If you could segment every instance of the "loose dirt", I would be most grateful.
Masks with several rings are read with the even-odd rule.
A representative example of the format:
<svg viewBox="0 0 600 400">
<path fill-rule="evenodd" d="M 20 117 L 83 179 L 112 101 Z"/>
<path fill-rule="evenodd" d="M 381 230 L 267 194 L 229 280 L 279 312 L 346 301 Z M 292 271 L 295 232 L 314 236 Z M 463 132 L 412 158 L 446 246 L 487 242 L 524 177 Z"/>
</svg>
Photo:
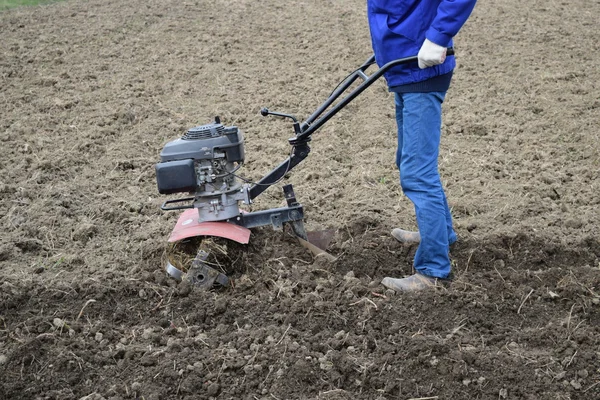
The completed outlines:
<svg viewBox="0 0 600 400">
<path fill-rule="evenodd" d="M 235 287 L 202 292 L 165 276 L 163 260 L 166 240 L 179 214 L 161 212 L 153 169 L 162 146 L 191 127 L 211 122 L 217 114 L 226 125 L 237 125 L 245 132 L 247 160 L 241 174 L 256 181 L 286 158 L 293 130 L 289 121 L 258 114 L 261 106 L 307 118 L 339 82 L 371 55 L 364 0 L 297 1 L 137 1 L 65 1 L 43 7 L 11 9 L 0 13 L 0 227 L 0 399 L 591 399 L 600 398 L 600 156 L 597 132 L 600 125 L 598 1 L 481 1 L 456 41 L 458 67 L 445 104 L 440 169 L 460 239 L 453 249 L 454 283 L 427 293 L 395 295 L 378 284 L 383 277 L 409 275 L 415 247 L 403 247 L 388 234 L 393 227 L 415 228 L 413 205 L 402 195 L 394 163 L 395 135 L 393 100 L 383 82 L 377 82 L 313 136 L 311 156 L 287 176 L 307 214 L 307 229 L 335 229 L 329 251 L 339 259 L 333 263 L 305 252 L 288 230 L 254 229 L 249 246 L 239 249 L 231 273 Z M 254 210 L 279 207 L 284 198 L 275 186 L 256 199 Z"/>
</svg>

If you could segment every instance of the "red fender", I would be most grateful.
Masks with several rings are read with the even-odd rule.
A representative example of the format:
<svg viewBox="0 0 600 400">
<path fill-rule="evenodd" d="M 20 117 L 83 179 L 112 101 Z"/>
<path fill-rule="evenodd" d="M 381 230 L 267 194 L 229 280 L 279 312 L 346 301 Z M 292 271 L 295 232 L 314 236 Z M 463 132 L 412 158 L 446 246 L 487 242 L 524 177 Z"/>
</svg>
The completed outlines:
<svg viewBox="0 0 600 400">
<path fill-rule="evenodd" d="M 198 214 L 196 209 L 186 209 L 180 216 L 167 242 L 175 242 L 187 238 L 198 236 L 216 236 L 232 240 L 242 244 L 248 244 L 251 231 L 247 228 L 227 222 L 198 222 Z"/>
</svg>

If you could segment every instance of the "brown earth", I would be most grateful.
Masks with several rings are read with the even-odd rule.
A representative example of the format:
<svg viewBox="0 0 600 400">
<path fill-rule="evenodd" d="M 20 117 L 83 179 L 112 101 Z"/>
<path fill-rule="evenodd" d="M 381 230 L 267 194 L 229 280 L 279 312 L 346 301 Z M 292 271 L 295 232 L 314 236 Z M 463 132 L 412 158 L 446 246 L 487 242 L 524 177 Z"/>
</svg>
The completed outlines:
<svg viewBox="0 0 600 400">
<path fill-rule="evenodd" d="M 414 247 L 403 247 L 388 235 L 392 226 L 415 227 L 412 204 L 401 194 L 394 164 L 395 136 L 392 99 L 383 82 L 376 83 L 314 135 L 310 158 L 288 176 L 306 212 L 308 229 L 332 228 L 337 232 L 329 250 L 339 258 L 334 264 L 304 252 L 290 233 L 257 228 L 231 271 L 236 287 L 204 292 L 166 278 L 162 258 L 178 213 L 162 213 L 153 170 L 162 146 L 190 127 L 212 121 L 215 115 L 245 131 L 247 162 L 242 173 L 256 180 L 285 159 L 292 130 L 289 121 L 259 115 L 260 106 L 306 118 L 344 77 L 371 55 L 364 0 L 294 1 L 137 1 L 66 1 L 43 7 L 13 9 L 0 13 L 0 225 L 0 399 L 577 399 L 600 399 L 600 144 L 599 1 L 481 1 L 456 41 L 458 66 L 445 106 L 440 168 L 460 238 L 452 252 L 455 278 L 451 285 L 429 293 L 394 295 L 378 285 L 382 277 L 409 275 Z M 275 186 L 256 199 L 254 210 L 280 206 L 283 196 Z"/>
</svg>

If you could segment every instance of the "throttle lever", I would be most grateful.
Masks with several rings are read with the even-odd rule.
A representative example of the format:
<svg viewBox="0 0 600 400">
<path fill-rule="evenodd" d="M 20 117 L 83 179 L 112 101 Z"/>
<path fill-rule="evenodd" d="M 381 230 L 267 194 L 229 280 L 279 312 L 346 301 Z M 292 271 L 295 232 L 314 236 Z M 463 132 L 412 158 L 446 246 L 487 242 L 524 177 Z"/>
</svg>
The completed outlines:
<svg viewBox="0 0 600 400">
<path fill-rule="evenodd" d="M 277 112 L 270 111 L 268 108 L 264 107 L 260 110 L 261 115 L 264 116 L 273 115 L 292 119 L 294 122 L 293 126 L 294 128 L 295 134 L 297 135 L 301 133 L 301 131 L 299 123 L 295 117 L 291 115 Z"/>
</svg>

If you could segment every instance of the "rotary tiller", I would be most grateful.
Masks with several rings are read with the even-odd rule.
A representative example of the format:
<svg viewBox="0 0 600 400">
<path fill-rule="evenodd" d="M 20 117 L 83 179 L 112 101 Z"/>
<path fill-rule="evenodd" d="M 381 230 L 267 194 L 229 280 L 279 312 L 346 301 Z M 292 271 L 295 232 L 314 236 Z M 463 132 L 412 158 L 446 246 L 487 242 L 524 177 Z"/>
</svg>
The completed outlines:
<svg viewBox="0 0 600 400">
<path fill-rule="evenodd" d="M 304 213 L 302 205 L 298 203 L 291 184 L 282 187 L 287 206 L 278 208 L 252 212 L 241 212 L 240 202 L 249 205 L 262 193 L 271 186 L 279 182 L 297 165 L 308 156 L 310 149 L 308 145 L 312 134 L 380 77 L 388 70 L 398 65 L 417 62 L 417 56 L 400 59 L 388 63 L 369 76 L 365 71 L 376 62 L 373 55 L 358 68 L 341 81 L 324 103 L 302 123 L 290 115 L 270 111 L 264 107 L 261 111 L 262 116 L 272 115 L 289 118 L 293 121 L 294 136 L 288 140 L 292 147 L 288 158 L 281 163 L 257 182 L 250 183 L 236 174 L 244 162 L 244 142 L 242 132 L 235 126 L 224 126 L 218 116 L 212 123 L 191 128 L 180 138 L 167 143 L 160 154 L 161 162 L 156 165 L 156 175 L 159 194 L 189 193 L 190 197 L 165 201 L 160 208 L 165 211 L 183 210 L 168 240 L 172 243 L 199 236 L 204 238 L 190 267 L 177 269 L 169 259 L 166 264 L 167 272 L 176 279 L 186 278 L 200 288 L 210 288 L 216 283 L 228 286 L 229 279 L 207 261 L 212 252 L 222 251 L 211 239 L 220 238 L 242 244 L 248 244 L 252 228 L 271 225 L 274 229 L 282 229 L 284 224 L 289 224 L 301 243 L 315 253 L 321 253 L 331 257 L 325 250 L 328 242 L 326 235 L 306 233 L 303 223 Z M 359 78 L 364 80 L 350 91 L 350 86 Z M 346 96 L 332 106 L 347 90 Z M 448 49 L 448 56 L 454 53 L 452 49 Z"/>
</svg>

